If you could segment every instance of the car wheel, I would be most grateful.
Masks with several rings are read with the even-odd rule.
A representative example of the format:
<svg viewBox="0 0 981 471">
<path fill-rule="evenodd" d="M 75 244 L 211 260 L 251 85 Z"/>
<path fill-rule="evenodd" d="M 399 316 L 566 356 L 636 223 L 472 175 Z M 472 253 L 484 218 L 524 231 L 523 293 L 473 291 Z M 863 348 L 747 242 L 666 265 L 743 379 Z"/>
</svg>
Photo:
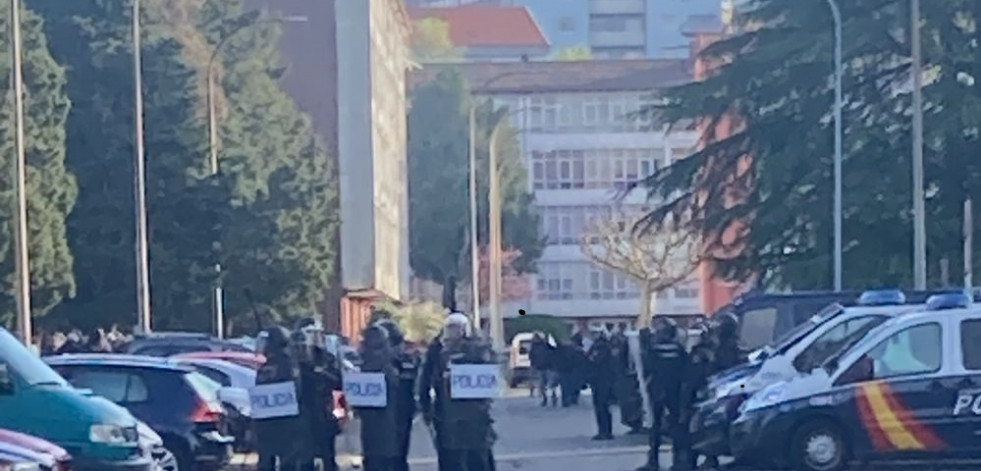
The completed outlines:
<svg viewBox="0 0 981 471">
<path fill-rule="evenodd" d="M 169 471 L 173 470 L 180 471 L 194 471 L 196 468 L 194 458 L 187 446 L 182 442 L 165 439 L 162 449 L 166 450 L 169 455 L 173 457 L 172 464 L 173 468 L 157 468 L 163 470 Z"/>
<path fill-rule="evenodd" d="M 790 459 L 795 468 L 800 471 L 840 471 L 846 466 L 849 452 L 848 446 L 839 427 L 829 421 L 817 421 L 803 425 L 795 434 L 790 448 L 791 454 Z"/>
<path fill-rule="evenodd" d="M 178 471 L 181 469 L 176 455 L 165 447 L 159 446 L 152 451 L 152 456 L 155 466 L 155 471 Z"/>
</svg>

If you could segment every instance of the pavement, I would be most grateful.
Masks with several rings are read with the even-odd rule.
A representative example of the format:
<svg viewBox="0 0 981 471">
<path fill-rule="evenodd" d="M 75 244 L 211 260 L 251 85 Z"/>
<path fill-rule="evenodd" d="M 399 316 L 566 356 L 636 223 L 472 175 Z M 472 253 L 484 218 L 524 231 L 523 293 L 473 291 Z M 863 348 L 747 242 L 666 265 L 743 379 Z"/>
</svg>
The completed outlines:
<svg viewBox="0 0 981 471">
<path fill-rule="evenodd" d="M 590 396 L 584 394 L 579 405 L 568 408 L 540 407 L 538 398 L 530 398 L 527 390 L 513 390 L 494 403 L 495 428 L 499 437 L 495 447 L 495 456 L 498 470 L 547 471 L 622 471 L 633 470 L 644 463 L 647 451 L 646 437 L 626 435 L 626 429 L 620 425 L 617 411 L 614 406 L 615 440 L 598 442 L 590 439 L 596 432 Z M 437 471 L 436 456 L 429 430 L 420 419 L 414 423 L 410 459 L 412 471 Z M 338 463 L 345 470 L 360 469 L 360 447 L 357 423 L 352 423 L 337 441 Z M 232 470 L 247 470 L 254 466 L 255 456 L 236 456 L 231 466 Z M 663 450 L 662 463 L 668 463 L 667 450 Z"/>
</svg>

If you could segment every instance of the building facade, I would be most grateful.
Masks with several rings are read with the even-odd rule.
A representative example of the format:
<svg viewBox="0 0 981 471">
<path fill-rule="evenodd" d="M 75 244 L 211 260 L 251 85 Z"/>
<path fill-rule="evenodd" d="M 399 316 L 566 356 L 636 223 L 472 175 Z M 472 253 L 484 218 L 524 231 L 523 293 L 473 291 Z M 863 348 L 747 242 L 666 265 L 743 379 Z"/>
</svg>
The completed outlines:
<svg viewBox="0 0 981 471">
<path fill-rule="evenodd" d="M 646 193 L 637 190 L 619 201 L 618 196 L 631 184 L 678 159 L 688 157 L 699 141 L 694 130 L 669 131 L 663 126 L 630 116 L 653 101 L 652 90 L 690 81 L 689 61 L 685 60 L 596 60 L 579 62 L 477 63 L 461 65 L 475 93 L 511 110 L 511 122 L 519 137 L 520 145 L 548 244 L 531 280 L 532 292 L 530 299 L 506 304 L 503 309 L 506 317 L 516 317 L 519 310 L 611 325 L 633 321 L 640 311 L 641 295 L 637 285 L 627 278 L 591 264 L 579 245 L 590 220 L 618 205 L 625 210 L 643 211 L 649 204 Z M 696 271 L 691 279 L 654 298 L 652 313 L 690 315 L 701 313 L 699 284 Z M 441 66 L 426 66 L 425 75 L 435 76 Z"/>
<path fill-rule="evenodd" d="M 733 0 L 410 0 L 414 5 L 447 6 L 469 4 L 522 5 L 528 8 L 545 33 L 553 51 L 579 46 L 589 46 L 595 58 L 688 58 L 688 42 L 682 32 L 682 27 L 691 16 L 720 14 L 721 2 Z"/>
<path fill-rule="evenodd" d="M 287 67 L 281 83 L 300 108 L 309 115 L 330 156 L 335 156 L 340 188 L 339 207 L 333 209 L 341 213 L 340 235 L 335 235 L 337 256 L 334 284 L 326 294 L 322 309 L 325 327 L 355 338 L 368 317 L 370 304 L 378 298 L 401 299 L 409 286 L 406 156 L 406 72 L 410 65 L 409 37 L 412 27 L 402 0 L 245 0 L 248 7 L 258 10 L 265 9 L 276 16 L 297 18 L 303 21 L 284 23 L 279 48 Z"/>
</svg>

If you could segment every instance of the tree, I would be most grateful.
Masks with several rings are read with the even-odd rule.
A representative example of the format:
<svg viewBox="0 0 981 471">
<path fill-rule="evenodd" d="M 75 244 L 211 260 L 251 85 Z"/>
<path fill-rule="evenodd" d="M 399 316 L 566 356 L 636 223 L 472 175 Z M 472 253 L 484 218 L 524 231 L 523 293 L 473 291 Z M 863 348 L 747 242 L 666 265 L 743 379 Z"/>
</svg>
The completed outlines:
<svg viewBox="0 0 981 471">
<path fill-rule="evenodd" d="M 553 60 L 560 61 L 583 61 L 592 59 L 592 54 L 591 49 L 587 46 L 581 45 L 579 46 L 566 47 L 557 51 L 553 54 Z"/>
<path fill-rule="evenodd" d="M 415 275 L 441 284 L 450 276 L 470 280 L 469 206 L 468 117 L 470 102 L 465 81 L 457 71 L 444 71 L 433 81 L 421 85 L 411 92 L 411 107 L 408 119 L 409 133 L 408 156 L 410 235 L 410 262 Z M 522 162 L 515 133 L 508 127 L 498 137 L 502 195 L 502 234 L 505 251 L 516 249 L 521 256 L 513 261 L 516 273 L 527 273 L 532 270 L 544 247 L 544 239 L 538 235 L 539 224 L 532 194 L 528 191 L 527 174 Z M 482 103 L 476 106 L 476 138 L 478 178 L 478 244 L 482 247 L 487 245 L 488 196 L 489 139 L 493 126 L 506 116 L 508 110 L 494 110 L 490 104 Z"/>
<path fill-rule="evenodd" d="M 407 340 L 417 343 L 429 343 L 438 335 L 442 328 L 447 314 L 444 308 L 437 303 L 427 302 L 415 302 L 399 305 L 387 301 L 376 304 L 376 306 L 390 312 Z"/>
<path fill-rule="evenodd" d="M 728 280 L 744 281 L 759 277 L 765 285 L 803 289 L 828 289 L 832 278 L 832 169 L 833 39 L 830 13 L 823 2 L 790 3 L 771 0 L 750 0 L 737 16 L 739 30 L 700 53 L 700 61 L 718 65 L 705 79 L 664 92 L 666 105 L 650 110 L 670 123 L 700 122 L 705 144 L 697 153 L 648 177 L 644 185 L 666 202 L 650 213 L 650 223 L 670 214 L 692 213 L 691 228 L 701 234 L 719 275 Z M 844 282 L 851 287 L 911 285 L 911 234 L 909 13 L 904 3 L 879 0 L 859 0 L 841 3 L 846 35 L 844 88 L 847 102 L 844 112 Z M 979 65 L 979 51 L 971 45 L 972 26 L 981 14 L 981 5 L 969 0 L 923 4 L 925 64 L 932 81 L 925 87 L 927 133 L 925 155 L 931 278 L 936 281 L 940 257 L 960 261 L 960 209 L 965 196 L 981 196 L 976 182 L 981 166 L 972 156 L 978 151 L 979 84 L 960 82 Z"/>
<path fill-rule="evenodd" d="M 330 210 L 337 184 L 330 177 L 330 161 L 315 138 L 308 120 L 278 85 L 277 26 L 257 14 L 247 14 L 240 1 L 194 0 L 143 0 L 143 63 L 152 297 L 155 329 L 212 329 L 211 295 L 217 279 L 214 266 L 220 262 L 226 294 L 226 312 L 233 318 L 250 312 L 242 290 L 250 287 L 257 301 L 288 317 L 311 314 L 331 281 L 333 254 L 329 247 L 336 228 L 336 213 Z M 132 180 L 132 72 L 129 10 L 114 0 L 81 0 L 68 5 L 56 0 L 36 0 L 49 20 L 48 33 L 57 57 L 70 68 L 70 96 L 78 103 L 69 120 L 69 163 L 79 176 L 82 197 L 70 221 L 71 246 L 77 255 L 80 293 L 76 301 L 65 306 L 62 313 L 76 324 L 135 321 Z M 221 101 L 221 174 L 213 178 L 207 172 L 206 65 L 218 41 L 243 24 L 248 27 L 225 44 L 219 66 Z"/>
<path fill-rule="evenodd" d="M 456 60 L 462 57 L 462 49 L 453 44 L 450 35 L 450 24 L 445 20 L 434 16 L 413 21 L 412 48 L 411 46 L 413 60 L 420 63 L 442 62 Z"/>
<path fill-rule="evenodd" d="M 25 140 L 27 163 L 28 220 L 28 247 L 30 259 L 32 307 L 32 316 L 44 316 L 65 299 L 74 295 L 76 286 L 72 270 L 73 259 L 66 240 L 65 218 L 75 205 L 77 190 L 75 179 L 65 166 L 65 124 L 70 105 L 65 89 L 66 82 L 65 71 L 51 58 L 41 19 L 33 10 L 23 8 L 21 19 L 22 23 L 25 126 Z M 0 325 L 9 324 L 15 311 L 16 282 L 13 237 L 16 202 L 14 188 L 14 157 L 13 94 L 5 93 L 0 102 L 0 133 L 3 139 L 0 150 L 0 195 L 0 236 Z M 5 31 L 0 37 L 0 50 L 9 51 L 10 8 L 0 8 L 0 23 Z M 12 64 L 8 53 L 0 59 L 0 72 L 5 90 L 11 90 Z"/>
<path fill-rule="evenodd" d="M 515 249 L 511 249 L 502 253 L 502 271 L 501 298 L 503 302 L 523 300 L 527 300 L 531 297 L 532 292 L 528 277 L 518 272 L 515 266 L 516 261 L 521 258 L 521 252 Z M 490 295 L 490 262 L 486 246 L 479 256 L 479 294 L 481 300 L 488 300 Z"/>
<path fill-rule="evenodd" d="M 638 328 L 650 326 L 651 317 L 651 303 L 655 295 L 686 281 L 698 266 L 698 255 L 697 236 L 685 230 L 683 225 L 663 224 L 656 233 L 634 230 L 643 215 L 634 215 L 624 211 L 613 211 L 608 215 L 597 218 L 588 226 L 581 241 L 581 250 L 593 263 L 605 269 L 627 277 L 636 283 L 641 295 L 641 304 L 637 322 Z"/>
</svg>

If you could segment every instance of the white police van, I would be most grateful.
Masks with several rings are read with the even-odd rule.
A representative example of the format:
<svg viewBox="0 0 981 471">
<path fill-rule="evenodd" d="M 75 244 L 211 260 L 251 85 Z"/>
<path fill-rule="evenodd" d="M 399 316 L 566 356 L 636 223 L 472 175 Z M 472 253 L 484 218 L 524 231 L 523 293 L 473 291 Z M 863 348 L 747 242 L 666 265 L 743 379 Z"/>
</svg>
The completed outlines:
<svg viewBox="0 0 981 471">
<path fill-rule="evenodd" d="M 890 319 L 871 330 L 865 337 L 834 355 L 812 373 L 769 385 L 744 402 L 730 430 L 730 444 L 736 459 L 749 462 L 774 462 L 805 471 L 836 471 L 845 467 L 850 460 L 868 461 L 981 459 L 981 350 L 981 307 L 972 307 L 970 297 L 963 295 L 940 295 L 931 298 L 923 309 Z"/>
<path fill-rule="evenodd" d="M 847 308 L 837 304 L 832 304 L 783 336 L 781 341 L 760 351 L 756 360 L 731 371 L 710 384 L 696 408 L 689 426 L 693 437 L 694 449 L 706 455 L 729 455 L 729 425 L 736 417 L 738 408 L 750 395 L 773 383 L 811 372 L 844 346 L 861 338 L 870 330 L 897 315 L 922 309 L 922 305 L 907 305 L 903 292 L 896 290 L 882 290 L 863 293 L 859 300 L 859 306 Z"/>
</svg>

